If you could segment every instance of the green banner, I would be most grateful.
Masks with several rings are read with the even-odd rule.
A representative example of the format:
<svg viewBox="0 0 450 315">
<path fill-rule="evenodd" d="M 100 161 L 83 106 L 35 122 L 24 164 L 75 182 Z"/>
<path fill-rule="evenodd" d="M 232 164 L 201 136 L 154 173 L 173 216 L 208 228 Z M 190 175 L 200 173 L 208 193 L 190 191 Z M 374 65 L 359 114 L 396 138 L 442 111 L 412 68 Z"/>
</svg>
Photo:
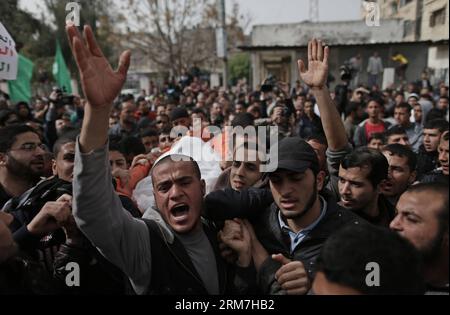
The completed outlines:
<svg viewBox="0 0 450 315">
<path fill-rule="evenodd" d="M 70 94 L 72 93 L 71 82 L 70 74 L 67 68 L 61 49 L 59 42 L 57 40 L 56 46 L 55 63 L 54 61 L 53 68 L 53 74 L 56 81 L 59 87 L 60 88 L 66 93 Z"/>
<path fill-rule="evenodd" d="M 17 76 L 16 80 L 11 81 L 7 81 L 8 83 L 10 98 L 13 103 L 16 103 L 20 101 L 24 101 L 29 103 L 32 95 L 31 90 L 31 77 L 32 79 L 34 65 L 33 62 L 20 54 L 18 54 L 18 69 Z"/>
</svg>

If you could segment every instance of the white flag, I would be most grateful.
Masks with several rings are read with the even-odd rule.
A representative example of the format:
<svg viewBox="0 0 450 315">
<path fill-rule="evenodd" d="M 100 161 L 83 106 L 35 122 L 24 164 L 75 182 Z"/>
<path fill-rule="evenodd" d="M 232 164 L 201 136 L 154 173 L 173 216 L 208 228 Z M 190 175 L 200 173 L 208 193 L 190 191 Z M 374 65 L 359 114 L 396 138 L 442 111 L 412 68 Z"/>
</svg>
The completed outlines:
<svg viewBox="0 0 450 315">
<path fill-rule="evenodd" d="M 15 80 L 17 76 L 18 64 L 18 55 L 15 48 L 15 43 L 11 36 L 0 21 L 0 79 L 11 80 Z"/>
</svg>

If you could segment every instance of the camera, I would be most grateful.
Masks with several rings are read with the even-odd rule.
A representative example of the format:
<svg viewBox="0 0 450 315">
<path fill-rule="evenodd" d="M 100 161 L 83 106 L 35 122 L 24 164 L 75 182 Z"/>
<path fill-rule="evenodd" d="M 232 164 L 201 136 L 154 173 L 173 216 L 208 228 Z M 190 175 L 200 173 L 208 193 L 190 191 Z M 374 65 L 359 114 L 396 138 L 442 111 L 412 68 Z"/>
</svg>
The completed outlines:
<svg viewBox="0 0 450 315">
<path fill-rule="evenodd" d="M 57 94 L 57 98 L 55 101 L 56 106 L 58 107 L 62 107 L 65 105 L 72 105 L 74 101 L 74 96 L 72 95 L 65 94 L 62 89 L 58 88 L 59 87 L 54 87 L 53 90 Z"/>
<path fill-rule="evenodd" d="M 269 92 L 273 91 L 273 90 L 276 85 L 277 81 L 275 76 L 271 75 L 269 75 L 264 81 L 261 87 L 261 91 L 264 92 Z"/>
<path fill-rule="evenodd" d="M 339 67 L 339 71 L 340 77 L 342 81 L 350 81 L 352 78 L 352 70 L 349 64 L 347 62 L 345 63 Z"/>
</svg>

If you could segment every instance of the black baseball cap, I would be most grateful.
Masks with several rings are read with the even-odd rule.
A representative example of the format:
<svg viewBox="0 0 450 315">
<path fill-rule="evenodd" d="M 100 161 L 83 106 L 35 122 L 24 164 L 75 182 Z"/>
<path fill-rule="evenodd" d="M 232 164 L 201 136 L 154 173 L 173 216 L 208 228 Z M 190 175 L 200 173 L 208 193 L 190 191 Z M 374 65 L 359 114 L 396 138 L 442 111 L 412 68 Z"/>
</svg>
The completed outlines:
<svg viewBox="0 0 450 315">
<path fill-rule="evenodd" d="M 281 169 L 300 173 L 304 173 L 308 168 L 312 170 L 314 174 L 317 174 L 319 170 L 319 165 L 316 153 L 310 145 L 306 141 L 299 137 L 288 137 L 281 140 L 278 144 L 278 148 L 274 147 L 271 150 L 270 154 L 272 159 L 278 160 L 278 166 L 273 172 Z"/>
</svg>

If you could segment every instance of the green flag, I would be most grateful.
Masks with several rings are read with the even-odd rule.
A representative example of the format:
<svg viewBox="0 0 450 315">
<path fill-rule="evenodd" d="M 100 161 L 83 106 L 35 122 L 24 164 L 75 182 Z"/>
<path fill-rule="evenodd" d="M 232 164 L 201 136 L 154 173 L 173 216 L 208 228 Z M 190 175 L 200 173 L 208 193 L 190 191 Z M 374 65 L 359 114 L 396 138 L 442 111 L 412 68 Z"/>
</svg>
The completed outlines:
<svg viewBox="0 0 450 315">
<path fill-rule="evenodd" d="M 33 69 L 34 65 L 33 62 L 20 54 L 18 54 L 18 69 L 17 76 L 16 80 L 8 81 L 9 92 L 11 101 L 14 103 L 21 101 L 25 101 L 29 103 L 32 95 L 30 82 L 33 74 Z"/>
<path fill-rule="evenodd" d="M 72 93 L 71 82 L 70 74 L 67 68 L 61 49 L 59 42 L 57 40 L 56 46 L 55 63 L 54 61 L 53 68 L 53 74 L 56 81 L 59 87 L 64 91 L 69 94 L 71 94 Z"/>
</svg>

